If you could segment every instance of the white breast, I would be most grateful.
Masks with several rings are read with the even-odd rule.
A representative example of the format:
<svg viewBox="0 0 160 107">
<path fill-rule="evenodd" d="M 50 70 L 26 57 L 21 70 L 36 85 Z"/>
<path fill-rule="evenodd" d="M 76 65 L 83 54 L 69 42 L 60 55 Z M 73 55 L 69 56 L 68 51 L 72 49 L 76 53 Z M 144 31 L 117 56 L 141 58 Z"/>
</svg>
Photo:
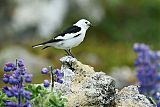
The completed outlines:
<svg viewBox="0 0 160 107">
<path fill-rule="evenodd" d="M 60 42 L 52 44 L 52 46 L 56 47 L 54 48 L 63 49 L 70 49 L 79 45 L 84 39 L 86 31 L 82 31 L 81 34 L 80 32 L 76 34 L 74 34 L 74 36 L 80 34 L 80 35 L 79 36 L 64 40 Z"/>
</svg>

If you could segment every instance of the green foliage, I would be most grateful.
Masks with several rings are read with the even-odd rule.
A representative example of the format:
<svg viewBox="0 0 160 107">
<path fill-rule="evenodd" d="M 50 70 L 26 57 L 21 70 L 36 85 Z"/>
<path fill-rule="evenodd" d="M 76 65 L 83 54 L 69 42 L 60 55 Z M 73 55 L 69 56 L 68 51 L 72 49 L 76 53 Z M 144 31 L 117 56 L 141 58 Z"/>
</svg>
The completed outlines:
<svg viewBox="0 0 160 107">
<path fill-rule="evenodd" d="M 17 102 L 16 97 L 7 97 L 5 93 L 2 92 L 2 90 L 0 90 L 0 107 L 4 107 L 4 101 L 11 101 L 16 102 L 16 100 Z"/>
<path fill-rule="evenodd" d="M 60 97 L 62 96 L 61 93 L 56 93 L 58 94 L 53 93 L 49 93 L 46 100 L 45 99 L 44 105 L 48 107 L 65 107 L 64 101 L 66 101 L 66 99 Z"/>
<path fill-rule="evenodd" d="M 65 107 L 65 105 L 66 99 L 64 98 L 62 98 L 62 94 L 60 92 L 56 93 L 55 92 L 51 92 L 46 88 L 42 87 L 44 86 L 38 85 L 29 85 L 25 88 L 28 90 L 31 92 L 32 92 L 31 100 L 30 101 L 32 105 L 32 107 Z"/>
<path fill-rule="evenodd" d="M 0 92 L 0 107 L 3 107 L 3 102 L 6 97 L 4 96 L 6 96 L 1 90 Z"/>
<path fill-rule="evenodd" d="M 47 89 L 42 86 L 38 85 L 37 85 L 31 84 L 33 85 L 27 85 L 29 86 L 25 87 L 25 89 L 31 92 L 32 92 L 30 103 L 32 104 L 32 107 L 66 107 L 65 105 L 65 101 L 66 103 L 67 101 L 66 99 L 62 97 L 62 93 L 61 92 L 55 93 L 57 92 L 51 92 Z M 2 89 L 0 92 L 0 107 L 3 107 L 4 105 L 4 101 L 11 101 L 15 102 L 18 100 L 14 97 L 8 97 L 5 95 L 6 94 L 2 92 Z"/>
<path fill-rule="evenodd" d="M 114 42 L 116 41 L 114 40 L 123 42 L 124 40 L 128 40 L 133 41 L 131 40 L 138 41 L 159 41 L 160 39 L 160 33 L 159 29 L 160 25 L 159 23 L 160 13 L 160 4 L 159 0 L 153 0 L 155 1 L 147 0 L 108 0 L 104 3 L 103 4 L 103 9 L 105 10 L 106 14 L 106 16 L 101 23 L 98 28 L 98 31 L 95 32 L 97 32 L 104 35 L 105 36 L 109 39 L 114 41 Z M 154 35 L 154 39 L 153 37 Z"/>
</svg>

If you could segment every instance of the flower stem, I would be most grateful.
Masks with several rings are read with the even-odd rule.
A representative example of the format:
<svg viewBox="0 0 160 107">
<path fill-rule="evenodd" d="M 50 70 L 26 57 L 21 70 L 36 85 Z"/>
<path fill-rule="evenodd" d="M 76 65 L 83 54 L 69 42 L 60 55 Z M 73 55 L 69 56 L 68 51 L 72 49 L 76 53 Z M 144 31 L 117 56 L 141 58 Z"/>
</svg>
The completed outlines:
<svg viewBox="0 0 160 107">
<path fill-rule="evenodd" d="M 20 83 L 18 85 L 18 97 L 17 98 L 18 102 L 18 106 L 22 105 L 21 104 L 21 98 L 20 93 L 20 89 L 21 85 L 20 87 L 21 79 L 21 77 L 20 78 Z M 16 70 L 18 67 L 18 59 L 16 59 Z M 21 75 L 21 73 L 19 74 Z"/>
<path fill-rule="evenodd" d="M 21 96 L 21 92 L 20 92 L 22 88 L 23 80 L 22 74 L 22 70 L 20 70 L 20 81 L 18 85 L 18 103 L 19 107 L 21 106 L 21 102 L 22 100 Z M 16 58 L 16 69 L 18 66 L 18 60 Z"/>
<path fill-rule="evenodd" d="M 54 84 L 54 75 L 52 66 L 50 66 L 51 74 L 51 92 L 53 92 Z"/>
<path fill-rule="evenodd" d="M 16 69 L 18 66 L 18 59 L 16 59 Z"/>
<path fill-rule="evenodd" d="M 21 99 L 22 101 L 21 92 L 23 80 L 22 74 L 20 74 L 20 83 L 18 85 L 19 92 L 18 97 L 18 105 L 21 105 Z"/>
</svg>

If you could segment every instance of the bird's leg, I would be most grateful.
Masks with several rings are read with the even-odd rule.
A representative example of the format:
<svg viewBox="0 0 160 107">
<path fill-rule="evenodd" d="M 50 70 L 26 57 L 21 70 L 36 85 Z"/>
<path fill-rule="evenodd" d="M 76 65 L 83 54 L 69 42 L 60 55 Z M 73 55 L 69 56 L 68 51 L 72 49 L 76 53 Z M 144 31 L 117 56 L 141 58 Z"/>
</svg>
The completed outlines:
<svg viewBox="0 0 160 107">
<path fill-rule="evenodd" d="M 68 50 L 68 51 L 70 55 L 74 58 L 73 54 L 71 53 L 71 49 Z"/>
<path fill-rule="evenodd" d="M 69 55 L 73 57 L 74 58 L 70 51 L 71 50 L 65 49 L 66 55 Z M 72 63 L 67 63 L 67 65 L 69 68 L 70 69 L 73 71 L 74 70 L 76 70 L 72 67 Z"/>
<path fill-rule="evenodd" d="M 68 54 L 66 55 L 70 55 L 69 51 L 67 50 L 64 51 Z"/>
</svg>

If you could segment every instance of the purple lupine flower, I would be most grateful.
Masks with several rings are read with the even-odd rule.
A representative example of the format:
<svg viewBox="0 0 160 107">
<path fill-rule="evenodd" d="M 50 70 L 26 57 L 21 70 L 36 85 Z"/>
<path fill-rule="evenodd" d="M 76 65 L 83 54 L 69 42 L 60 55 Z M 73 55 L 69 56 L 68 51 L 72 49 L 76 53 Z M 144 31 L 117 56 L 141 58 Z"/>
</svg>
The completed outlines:
<svg viewBox="0 0 160 107">
<path fill-rule="evenodd" d="M 6 93 L 7 96 L 9 97 L 13 97 L 13 96 L 17 97 L 18 95 L 17 96 L 18 92 L 18 87 L 14 86 L 10 87 L 4 86 L 2 89 L 3 92 Z"/>
<path fill-rule="evenodd" d="M 142 47 L 141 44 L 138 52 L 138 59 L 137 57 L 136 62 L 141 62 L 136 66 L 137 68 L 137 77 L 139 81 L 141 86 L 140 89 L 145 89 L 146 92 L 144 93 L 148 93 L 149 92 L 156 87 L 155 84 L 156 80 L 155 80 L 157 75 L 156 72 L 155 66 L 152 65 L 151 58 L 149 52 L 150 54 L 150 49 L 149 51 L 147 45 L 145 48 L 144 43 Z M 142 88 L 144 87 L 142 86 L 147 87 L 149 86 L 151 88 Z M 142 92 L 145 90 L 141 90 Z M 144 48 L 146 49 L 143 49 Z"/>
<path fill-rule="evenodd" d="M 150 50 L 149 49 L 149 47 L 147 45 L 143 44 L 135 43 L 133 47 L 133 50 L 137 53 L 144 51 Z"/>
<path fill-rule="evenodd" d="M 49 71 L 50 73 L 50 78 L 51 76 L 50 80 L 51 78 L 51 82 L 50 84 L 48 80 L 44 80 L 43 84 L 44 86 L 45 87 L 49 87 L 51 83 L 51 93 L 53 90 L 54 86 L 54 82 L 56 82 L 62 84 L 63 82 L 62 78 L 64 77 L 64 73 L 60 70 L 56 69 L 58 70 L 53 70 L 53 69 L 50 65 L 50 72 L 47 68 L 43 68 L 41 71 L 42 74 L 48 74 Z"/>
<path fill-rule="evenodd" d="M 30 77 L 26 77 L 28 78 L 25 78 L 25 82 L 27 83 L 31 83 L 31 81 L 32 81 Z"/>
<path fill-rule="evenodd" d="M 41 72 L 42 74 L 46 74 L 50 71 L 46 68 L 42 68 Z"/>
<path fill-rule="evenodd" d="M 11 92 L 10 88 L 9 88 L 6 86 L 5 85 L 2 89 L 3 92 L 9 97 L 13 97 L 15 95 Z"/>
<path fill-rule="evenodd" d="M 9 63 L 5 64 L 4 70 L 5 72 L 9 72 L 16 69 L 16 65 L 12 63 Z"/>
<path fill-rule="evenodd" d="M 32 107 L 30 103 L 28 102 L 30 101 L 26 101 L 24 105 L 22 106 L 25 107 Z"/>
<path fill-rule="evenodd" d="M 157 78 L 160 78 L 160 77 L 157 71 L 160 69 L 159 62 L 160 57 L 159 53 L 154 51 L 150 50 L 149 46 L 148 46 L 144 44 L 137 44 L 139 43 L 135 44 L 133 48 L 134 48 L 134 50 L 137 54 L 137 59 L 136 59 L 134 64 L 137 70 L 137 78 L 139 82 L 140 87 L 139 88 L 140 93 L 147 95 L 145 96 L 150 96 L 155 98 L 156 100 L 157 99 L 157 106 L 158 106 L 158 102 L 160 101 L 160 98 L 158 95 L 157 97 L 157 92 L 159 92 L 160 85 L 159 84 L 160 80 Z M 158 100 L 157 98 L 159 98 Z"/>
<path fill-rule="evenodd" d="M 24 67 L 24 65 L 23 60 L 19 59 L 21 60 L 18 60 L 18 67 Z"/>
<path fill-rule="evenodd" d="M 24 67 L 19 67 L 18 71 L 19 71 L 21 75 L 25 75 L 26 73 L 26 68 Z"/>
<path fill-rule="evenodd" d="M 9 90 L 10 89 L 6 86 L 3 86 L 2 89 L 3 92 L 5 92 Z"/>
<path fill-rule="evenodd" d="M 5 101 L 4 103 L 5 107 L 18 107 L 17 103 L 9 101 Z"/>
<path fill-rule="evenodd" d="M 18 103 L 15 103 L 10 101 L 6 101 L 5 103 L 7 107 L 13 106 L 14 107 L 15 104 L 16 106 L 17 107 L 22 107 L 23 105 L 24 104 L 20 101 L 23 101 L 20 99 L 24 99 L 22 100 L 26 102 L 30 99 L 32 93 L 24 89 L 24 82 L 29 83 L 31 82 L 31 79 L 32 75 L 26 72 L 26 69 L 24 65 L 23 60 L 16 60 L 16 62 L 17 68 L 13 63 L 9 63 L 5 65 L 4 70 L 6 72 L 12 71 L 12 74 L 4 74 L 3 82 L 6 83 L 7 83 L 11 85 L 11 87 L 6 87 L 8 86 L 3 87 L 2 90 L 8 97 L 16 97 L 18 99 Z M 25 103 L 26 107 L 32 107 L 28 105 L 30 104 L 29 103 Z"/>
<path fill-rule="evenodd" d="M 10 72 L 12 69 L 12 67 L 9 67 L 5 66 L 4 69 L 5 72 Z"/>
<path fill-rule="evenodd" d="M 15 97 L 18 97 L 19 93 L 18 92 L 18 86 L 12 86 L 10 90 L 11 90 L 11 91 Z"/>
<path fill-rule="evenodd" d="M 20 82 L 16 77 L 15 79 L 12 75 L 9 79 L 9 82 L 8 83 L 12 85 L 16 85 L 20 83 Z"/>
<path fill-rule="evenodd" d="M 48 80 L 44 80 L 43 85 L 44 83 L 44 87 L 49 87 L 50 86 L 50 82 Z"/>
<path fill-rule="evenodd" d="M 21 95 L 28 100 L 29 100 L 32 94 L 31 92 L 26 90 L 22 90 Z"/>
<path fill-rule="evenodd" d="M 2 78 L 3 81 L 6 85 L 9 81 L 9 78 Z"/>
<path fill-rule="evenodd" d="M 56 78 L 56 82 L 60 83 L 61 85 L 63 82 L 64 81 L 59 78 Z"/>
<path fill-rule="evenodd" d="M 32 74 L 30 74 L 26 73 L 24 76 L 25 81 L 26 83 L 30 83 L 32 80 L 31 81 Z"/>
<path fill-rule="evenodd" d="M 64 75 L 63 71 L 62 73 L 61 70 L 58 69 L 53 72 L 55 73 L 57 77 L 62 78 Z"/>
<path fill-rule="evenodd" d="M 160 107 L 160 99 L 157 104 L 157 107 Z"/>
<path fill-rule="evenodd" d="M 4 74 L 3 77 L 9 78 L 11 75 L 12 74 Z"/>
<path fill-rule="evenodd" d="M 62 84 L 63 82 L 62 78 L 64 77 L 64 73 L 57 69 L 57 70 L 54 71 L 54 72 L 56 76 L 56 82 L 57 82 Z"/>
<path fill-rule="evenodd" d="M 11 75 L 9 74 L 4 74 L 3 77 L 5 78 L 2 78 L 3 81 L 6 85 L 9 81 L 9 79 Z"/>
<path fill-rule="evenodd" d="M 160 93 L 158 92 L 157 92 L 154 97 L 155 99 L 156 101 L 157 99 L 157 107 L 160 107 Z"/>
<path fill-rule="evenodd" d="M 15 70 L 14 72 L 13 70 L 12 76 L 15 78 L 19 78 L 20 74 L 21 73 L 17 70 Z"/>
</svg>

